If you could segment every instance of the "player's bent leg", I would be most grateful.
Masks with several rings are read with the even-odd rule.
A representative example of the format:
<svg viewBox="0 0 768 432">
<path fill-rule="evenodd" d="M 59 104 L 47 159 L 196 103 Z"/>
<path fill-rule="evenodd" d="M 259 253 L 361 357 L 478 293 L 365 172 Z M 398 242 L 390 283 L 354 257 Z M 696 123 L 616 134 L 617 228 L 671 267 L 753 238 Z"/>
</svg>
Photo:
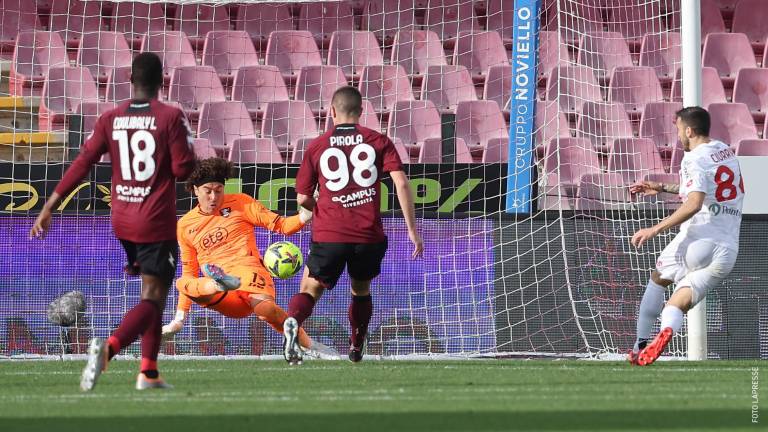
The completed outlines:
<svg viewBox="0 0 768 432">
<path fill-rule="evenodd" d="M 312 313 L 315 303 L 321 296 L 324 291 L 324 286 L 321 282 L 314 278 L 310 277 L 308 267 L 306 267 L 302 278 L 300 292 L 294 295 L 289 302 L 288 311 L 288 318 L 283 322 L 284 345 L 284 357 L 289 364 L 294 365 L 301 363 L 303 355 L 298 339 L 301 325 Z"/>
<path fill-rule="evenodd" d="M 148 324 L 141 336 L 141 360 L 140 375 L 144 375 L 149 380 L 159 380 L 159 375 L 157 361 L 162 339 L 162 315 L 165 304 L 172 279 L 146 274 L 142 274 L 142 300 L 150 302 L 155 306 L 154 310 L 145 316 Z M 141 386 L 137 382 L 137 390 Z"/>
<path fill-rule="evenodd" d="M 363 357 L 368 327 L 373 311 L 373 305 L 370 293 L 370 280 L 361 281 L 361 280 L 352 279 L 351 284 L 352 297 L 348 311 L 348 316 L 351 332 L 350 341 L 349 360 L 354 363 L 362 361 Z"/>
<path fill-rule="evenodd" d="M 658 318 L 663 308 L 666 288 L 673 282 L 662 277 L 659 271 L 653 271 L 645 290 L 638 311 L 638 316 L 636 326 L 636 340 L 633 348 L 629 350 L 627 357 L 628 362 L 633 365 L 637 365 L 638 356 L 639 352 L 643 350 L 649 341 L 653 325 Z"/>
</svg>

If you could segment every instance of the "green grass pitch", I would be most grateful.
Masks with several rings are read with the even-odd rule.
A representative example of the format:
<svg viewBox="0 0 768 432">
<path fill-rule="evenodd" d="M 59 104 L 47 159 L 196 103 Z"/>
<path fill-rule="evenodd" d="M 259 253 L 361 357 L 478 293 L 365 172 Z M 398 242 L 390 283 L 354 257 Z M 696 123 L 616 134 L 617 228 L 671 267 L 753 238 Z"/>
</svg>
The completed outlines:
<svg viewBox="0 0 768 432">
<path fill-rule="evenodd" d="M 752 424 L 752 367 L 764 373 L 760 361 L 663 362 L 644 368 L 613 362 L 493 360 L 436 362 L 369 361 L 361 363 L 309 361 L 299 367 L 289 367 L 282 361 L 241 360 L 165 361 L 160 364 L 165 378 L 177 387 L 173 391 L 134 391 L 137 361 L 114 361 L 93 392 L 84 395 L 77 389 L 82 361 L 0 361 L 0 431 L 151 431 L 319 431 L 491 431 L 524 430 L 559 431 L 659 430 L 690 431 L 740 431 L 767 430 L 768 412 L 761 410 L 759 424 Z M 765 397 L 768 383 L 758 383 L 759 391 Z M 768 399 L 759 399 L 760 407 L 768 406 Z"/>
</svg>

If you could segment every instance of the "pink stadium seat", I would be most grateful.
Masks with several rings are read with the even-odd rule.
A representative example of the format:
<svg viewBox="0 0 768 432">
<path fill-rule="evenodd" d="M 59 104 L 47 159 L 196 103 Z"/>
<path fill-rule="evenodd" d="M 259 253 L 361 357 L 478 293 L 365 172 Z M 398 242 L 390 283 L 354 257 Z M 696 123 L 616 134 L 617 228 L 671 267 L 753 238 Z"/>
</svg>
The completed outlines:
<svg viewBox="0 0 768 432">
<path fill-rule="evenodd" d="M 625 183 L 629 184 L 641 179 L 647 174 L 652 173 L 664 173 L 664 167 L 661 156 L 654 142 L 648 138 L 618 138 L 613 141 L 608 158 L 608 171 L 620 174 L 623 178 Z"/>
<path fill-rule="evenodd" d="M 663 34 L 666 30 L 665 18 L 662 12 L 662 5 L 658 2 L 648 2 L 644 0 L 625 0 L 609 4 L 608 14 L 607 29 L 610 32 L 616 32 L 622 34 L 626 39 L 631 51 L 636 52 L 640 49 L 642 39 L 645 35 L 652 34 Z"/>
<path fill-rule="evenodd" d="M 268 103 L 276 101 L 285 101 L 289 100 L 289 94 L 281 73 L 279 69 L 275 66 L 261 65 L 263 66 L 251 66 L 241 67 L 235 74 L 232 91 L 232 100 L 241 101 L 245 104 L 248 110 L 254 115 L 262 113 Z"/>
<path fill-rule="evenodd" d="M 150 32 L 143 36 L 141 47 L 141 52 L 154 52 L 159 56 L 163 62 L 164 72 L 166 77 L 170 77 L 175 69 L 179 67 L 193 66 L 197 65 L 194 53 L 191 45 L 187 37 L 183 32 L 173 31 L 166 31 L 162 32 Z"/>
<path fill-rule="evenodd" d="M 417 163 L 426 164 L 438 164 L 442 163 L 442 143 L 440 139 L 426 139 L 420 147 L 419 145 L 418 152 Z"/>
<path fill-rule="evenodd" d="M 99 116 L 115 108 L 116 104 L 112 102 L 107 102 L 87 101 L 79 104 L 75 110 L 75 113 L 81 115 L 81 130 L 83 134 L 83 139 L 87 138 L 92 132 Z"/>
<path fill-rule="evenodd" d="M 547 175 L 554 174 L 558 176 L 558 180 L 567 187 L 566 193 L 572 196 L 576 185 L 577 185 L 581 176 L 587 174 L 598 174 L 602 171 L 598 153 L 594 149 L 589 141 L 584 138 L 569 138 L 562 137 L 555 138 L 548 142 L 546 146 L 546 155 L 544 159 L 544 171 Z"/>
<path fill-rule="evenodd" d="M 415 4 L 414 0 L 400 0 L 396 1 L 386 0 L 368 0 L 364 13 L 362 17 L 361 29 L 373 32 L 380 41 L 386 46 L 391 45 L 395 36 L 398 31 L 412 30 L 416 28 L 415 8 Z"/>
<path fill-rule="evenodd" d="M 768 139 L 746 139 L 748 140 L 743 140 L 736 144 L 736 154 L 739 156 L 768 156 Z"/>
<path fill-rule="evenodd" d="M 311 110 L 308 104 L 303 101 L 275 101 L 267 105 L 261 124 L 261 137 L 271 137 L 282 151 L 295 147 L 300 139 L 305 138 L 314 138 L 318 136 L 318 128 Z"/>
<path fill-rule="evenodd" d="M 639 133 L 640 137 L 648 138 L 652 140 L 658 148 L 675 148 L 677 141 L 677 129 L 675 124 L 676 118 L 675 113 L 682 108 L 682 104 L 673 102 L 653 102 L 646 104 L 641 116 Z"/>
<path fill-rule="evenodd" d="M 721 141 L 730 146 L 735 146 L 742 140 L 758 138 L 756 127 L 748 107 L 742 103 L 718 103 L 712 104 L 708 107 L 712 122 L 710 133 L 710 137 Z"/>
<path fill-rule="evenodd" d="M 509 139 L 496 138 L 494 139 L 490 139 L 483 151 L 480 163 L 504 163 L 508 162 L 509 152 L 508 154 Z"/>
<path fill-rule="evenodd" d="M 620 174 L 608 173 L 606 174 L 588 174 L 584 175 L 580 178 L 576 203 L 576 210 L 587 211 L 612 210 L 621 210 L 628 209 L 629 195 L 628 188 Z"/>
<path fill-rule="evenodd" d="M 297 141 L 295 145 L 290 151 L 290 157 L 287 162 L 291 164 L 295 164 L 297 165 L 302 163 L 304 154 L 306 149 L 313 140 L 313 138 L 302 138 Z"/>
<path fill-rule="evenodd" d="M 570 138 L 571 136 L 568 119 L 564 113 L 560 111 L 557 103 L 553 101 L 538 101 L 536 105 L 535 123 L 534 130 L 536 131 L 535 136 L 535 145 L 538 155 L 542 157 L 545 146 L 553 139 L 559 137 Z"/>
<path fill-rule="evenodd" d="M 755 68 L 756 64 L 753 50 L 749 41 L 745 35 L 740 33 L 712 33 L 707 36 L 704 45 L 702 57 L 702 65 L 715 68 L 723 81 L 726 87 L 731 87 L 739 71 L 743 68 Z"/>
<path fill-rule="evenodd" d="M 547 96 L 547 100 L 559 100 L 560 106 L 563 111 L 567 113 L 579 113 L 582 109 L 582 104 L 586 101 L 594 101 L 598 102 L 603 100 L 601 90 L 592 72 L 589 68 L 582 66 L 557 66 L 553 71 L 548 81 Z"/>
<path fill-rule="evenodd" d="M 39 93 L 41 87 L 49 68 L 69 66 L 65 45 L 58 33 L 42 31 L 22 31 L 18 35 L 14 52 L 9 80 L 9 89 L 12 96 L 26 96 Z"/>
<path fill-rule="evenodd" d="M 347 79 L 357 78 L 366 66 L 380 65 L 384 64 L 382 52 L 373 33 L 365 31 L 337 31 L 332 34 L 328 51 L 328 64 L 340 66 Z"/>
<path fill-rule="evenodd" d="M 364 69 L 359 83 L 359 89 L 362 94 L 363 98 L 369 100 L 372 104 L 377 113 L 383 113 L 391 111 L 394 107 L 396 102 L 401 101 L 409 101 L 414 99 L 412 88 L 407 75 L 401 66 L 387 65 L 373 66 Z"/>
<path fill-rule="evenodd" d="M 243 31 L 211 31 L 206 35 L 203 47 L 202 64 L 206 66 L 212 66 L 222 78 L 232 79 L 236 71 L 242 67 L 249 66 L 259 66 L 259 60 L 255 48 L 249 35 Z"/>
<path fill-rule="evenodd" d="M 107 81 L 106 100 L 119 103 L 132 99 L 132 84 L 130 83 L 131 71 L 131 66 L 126 67 L 120 67 L 112 69 Z"/>
<path fill-rule="evenodd" d="M 546 79 L 557 66 L 569 64 L 571 60 L 567 45 L 560 42 L 558 33 L 553 31 L 541 31 L 539 37 L 538 69 L 539 79 Z"/>
<path fill-rule="evenodd" d="M 475 160 L 471 151 L 462 138 L 455 138 L 454 143 L 454 151 L 455 163 L 475 163 Z M 494 148 L 491 153 L 487 157 L 493 157 L 495 153 L 500 152 Z M 483 149 L 483 154 L 487 153 L 487 148 Z"/>
<path fill-rule="evenodd" d="M 49 69 L 43 87 L 39 110 L 39 126 L 41 131 L 60 130 L 64 128 L 66 116 L 75 112 L 81 102 L 98 102 L 98 91 L 96 83 L 87 68 L 79 67 L 57 67 Z"/>
<path fill-rule="evenodd" d="M 226 6 L 216 6 L 201 4 L 180 3 L 176 6 L 176 10 L 174 18 L 172 22 L 174 30 L 185 33 L 188 37 L 193 47 L 197 50 L 202 48 L 207 33 L 213 31 L 225 31 L 230 30 L 229 15 Z"/>
<path fill-rule="evenodd" d="M 512 65 L 496 65 L 489 68 L 484 88 L 483 99 L 495 101 L 503 111 L 508 114 L 510 109 L 511 86 L 512 76 Z"/>
<path fill-rule="evenodd" d="M 426 29 L 435 32 L 445 44 L 447 48 L 451 47 L 453 42 L 458 35 L 463 32 L 474 32 L 480 30 L 480 26 L 475 15 L 474 5 L 472 1 L 462 0 L 429 0 L 426 13 L 425 21 Z"/>
<path fill-rule="evenodd" d="M 489 67 L 499 64 L 508 64 L 509 62 L 505 48 L 500 35 L 496 32 L 490 31 L 470 33 L 459 34 L 454 49 L 453 64 L 465 66 L 473 76 L 484 78 L 487 72 Z"/>
<path fill-rule="evenodd" d="M 578 63 L 592 69 L 597 78 L 608 78 L 615 67 L 633 66 L 632 58 L 627 44 L 624 38 L 620 33 L 610 32 L 593 32 L 582 36 L 580 46 L 578 57 Z"/>
<path fill-rule="evenodd" d="M 756 52 L 761 52 L 765 46 L 768 35 L 768 3 L 762 0 L 740 0 L 736 6 L 733 19 L 732 30 L 735 33 L 742 33 L 746 34 Z"/>
<path fill-rule="evenodd" d="M 271 138 L 238 138 L 233 143 L 228 154 L 228 159 L 233 162 L 240 164 L 264 164 L 268 163 L 275 164 L 284 164 L 284 159 L 280 151 Z"/>
<path fill-rule="evenodd" d="M 393 108 L 389 118 L 387 134 L 391 139 L 399 138 L 408 149 L 416 149 L 422 145 L 425 140 L 432 139 L 441 140 L 441 120 L 439 112 L 431 101 L 398 101 Z"/>
<path fill-rule="evenodd" d="M 622 103 L 627 111 L 631 115 L 635 114 L 639 117 L 646 104 L 650 102 L 664 101 L 661 85 L 654 70 L 649 67 L 616 67 L 611 77 L 608 93 L 609 93 L 609 101 L 614 102 Z"/>
<path fill-rule="evenodd" d="M 255 136 L 254 127 L 247 109 L 242 102 L 234 101 L 224 101 L 222 102 L 209 102 L 203 103 L 201 107 L 197 131 L 198 138 L 207 138 L 214 148 L 230 148 L 235 140 L 241 138 L 251 138 Z"/>
<path fill-rule="evenodd" d="M 207 102 L 222 102 L 226 100 L 225 93 L 218 75 L 213 67 L 209 66 L 185 66 L 176 68 L 171 78 L 168 97 L 168 101 L 178 102 L 193 122 L 202 105 Z M 217 142 L 212 140 L 212 144 L 216 146 Z"/>
<path fill-rule="evenodd" d="M 38 17 L 36 4 L 32 1 L 26 0 L 2 0 L 0 7 L 2 11 L 2 15 L 0 15 L 0 53 L 5 56 L 13 54 L 14 47 L 16 43 L 17 36 L 20 31 L 43 30 Z"/>
<path fill-rule="evenodd" d="M 308 31 L 313 34 L 318 45 L 322 47 L 328 46 L 332 34 L 337 31 L 351 31 L 355 29 L 353 14 L 352 10 L 349 4 L 344 2 L 308 2 L 302 4 L 298 21 L 298 30 L 303 30 Z"/>
<path fill-rule="evenodd" d="M 363 109 L 362 114 L 359 120 L 359 124 L 363 126 L 378 132 L 382 132 L 381 125 L 375 111 L 373 106 L 369 100 L 363 98 L 362 105 Z M 329 114 L 326 118 L 325 130 L 328 130 L 334 126 L 332 118 Z"/>
<path fill-rule="evenodd" d="M 670 163 L 669 172 L 672 173 L 679 173 L 682 160 L 685 152 L 682 146 L 682 144 L 678 144 L 673 150 L 671 159 Z"/>
<path fill-rule="evenodd" d="M 594 4 L 594 2 L 576 2 L 568 0 L 560 0 L 557 8 L 554 4 L 547 8 L 549 12 L 543 26 L 544 30 L 554 31 L 558 29 L 558 20 L 564 24 L 559 30 L 565 39 L 566 43 L 576 43 L 583 34 L 591 32 L 602 31 L 603 27 L 602 11 L 598 4 Z"/>
<path fill-rule="evenodd" d="M 577 132 L 578 136 L 585 137 L 591 141 L 597 150 L 606 150 L 614 138 L 629 138 L 633 137 L 633 130 L 629 117 L 621 104 L 615 103 L 605 103 L 588 101 L 584 103 L 582 111 L 577 124 Z"/>
<path fill-rule="evenodd" d="M 257 49 L 263 50 L 266 47 L 269 36 L 272 31 L 291 31 L 294 29 L 293 24 L 293 19 L 288 5 L 284 4 L 276 4 L 259 2 L 239 5 L 235 23 L 235 29 L 247 32 L 252 39 Z"/>
<path fill-rule="evenodd" d="M 680 33 L 674 32 L 667 32 L 659 34 L 648 34 L 644 36 L 640 51 L 640 56 L 639 65 L 653 67 L 659 79 L 663 82 L 670 82 L 673 78 L 677 69 L 679 69 L 681 64 L 681 46 Z"/>
<path fill-rule="evenodd" d="M 285 79 L 294 80 L 302 67 L 307 66 L 317 66 L 322 65 L 322 59 L 312 34 L 306 31 L 274 31 L 270 35 L 267 45 L 265 63 L 268 65 L 273 65 L 279 68 Z"/>
<path fill-rule="evenodd" d="M 165 17 L 165 13 L 160 3 L 122 2 L 116 2 L 113 10 L 112 25 L 112 30 L 123 34 L 135 50 L 140 48 L 143 35 L 150 32 L 161 32 L 166 30 Z"/>
<path fill-rule="evenodd" d="M 202 138 L 195 138 L 193 142 L 193 148 L 196 158 L 201 160 L 216 157 L 217 155 L 216 151 L 208 139 Z"/>
<path fill-rule="evenodd" d="M 306 66 L 299 71 L 296 84 L 295 93 L 295 99 L 306 101 L 315 115 L 325 115 L 326 111 L 330 106 L 333 94 L 338 88 L 348 85 L 343 72 L 338 66 Z"/>
<path fill-rule="evenodd" d="M 490 31 L 498 31 L 507 45 L 512 43 L 514 14 L 514 4 L 515 3 L 503 0 L 487 0 L 487 29 Z"/>
<path fill-rule="evenodd" d="M 76 48 L 79 44 L 83 33 L 100 31 L 102 27 L 101 18 L 102 13 L 101 8 L 101 2 L 95 1 L 65 0 L 53 0 L 51 4 L 51 9 L 49 23 L 49 29 L 59 33 L 66 45 L 71 48 Z"/>
<path fill-rule="evenodd" d="M 113 69 L 120 67 L 130 66 L 133 58 L 132 52 L 125 38 L 122 33 L 112 32 L 96 32 L 82 34 L 82 39 L 78 49 L 77 60 L 78 65 L 88 68 L 94 78 L 103 83 L 107 81 L 108 77 Z"/>
<path fill-rule="evenodd" d="M 394 39 L 391 57 L 391 64 L 402 66 L 408 75 L 416 75 L 420 79 L 429 66 L 437 66 L 446 65 L 447 62 L 440 39 L 434 32 L 421 30 L 405 30 L 397 33 Z"/>
<path fill-rule="evenodd" d="M 453 113 L 458 103 L 464 101 L 472 101 L 477 100 L 477 96 L 472 78 L 466 68 L 462 66 L 430 66 L 422 83 L 421 96 L 422 100 L 431 100 L 439 110 L 444 113 Z"/>
<path fill-rule="evenodd" d="M 661 193 L 656 195 L 639 197 L 642 202 L 649 203 L 663 203 L 665 208 L 672 210 L 679 208 L 682 203 L 682 200 L 678 194 Z M 679 174 L 650 173 L 645 175 L 642 179 L 648 181 L 663 183 L 679 184 L 680 180 Z"/>
<path fill-rule="evenodd" d="M 411 159 L 408 148 L 407 149 L 400 139 L 392 139 L 394 145 L 400 158 L 402 163 L 407 164 L 411 164 Z"/>
<path fill-rule="evenodd" d="M 705 66 L 702 70 L 702 103 L 703 107 L 707 107 L 713 103 L 726 103 L 726 93 L 717 71 L 713 68 Z M 682 102 L 681 69 L 678 69 L 672 85 L 671 96 L 672 101 L 678 102 Z"/>
<path fill-rule="evenodd" d="M 456 110 L 455 137 L 463 139 L 469 148 L 475 148 L 487 146 L 489 140 L 496 138 L 509 139 L 509 130 L 507 127 L 502 114 L 497 104 L 491 101 L 465 101 L 458 104 Z"/>
<path fill-rule="evenodd" d="M 739 70 L 735 83 L 733 97 L 733 102 L 742 103 L 746 104 L 755 119 L 762 123 L 768 110 L 768 69 L 762 68 L 748 68 Z"/>
<path fill-rule="evenodd" d="M 725 23 L 719 7 L 715 0 L 701 0 L 701 36 L 703 40 L 708 35 L 714 33 L 724 33 L 726 29 Z M 672 13 L 670 16 L 670 21 L 669 26 L 670 30 L 680 31 L 681 27 L 681 13 Z M 679 11 L 679 8 L 675 10 Z"/>
</svg>

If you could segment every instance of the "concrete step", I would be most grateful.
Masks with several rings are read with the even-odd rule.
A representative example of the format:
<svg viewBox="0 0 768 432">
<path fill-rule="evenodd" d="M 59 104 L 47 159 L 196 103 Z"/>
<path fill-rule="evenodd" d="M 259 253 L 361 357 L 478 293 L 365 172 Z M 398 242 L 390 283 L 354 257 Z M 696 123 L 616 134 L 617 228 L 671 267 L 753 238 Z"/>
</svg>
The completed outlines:
<svg viewBox="0 0 768 432">
<path fill-rule="evenodd" d="M 0 134 L 0 160 L 4 161 L 19 162 L 61 162 L 66 160 L 66 133 L 62 132 L 4 132 Z"/>
</svg>

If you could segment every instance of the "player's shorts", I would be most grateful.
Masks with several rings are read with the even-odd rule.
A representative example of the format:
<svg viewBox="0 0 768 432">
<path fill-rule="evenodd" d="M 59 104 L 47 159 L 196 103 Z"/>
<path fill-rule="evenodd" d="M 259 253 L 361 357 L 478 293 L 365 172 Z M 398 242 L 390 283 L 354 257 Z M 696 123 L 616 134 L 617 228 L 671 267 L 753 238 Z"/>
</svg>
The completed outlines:
<svg viewBox="0 0 768 432">
<path fill-rule="evenodd" d="M 227 317 L 238 319 L 250 316 L 254 312 L 250 304 L 250 296 L 252 293 L 241 290 L 235 290 L 222 293 L 220 297 L 207 306 L 206 308 L 214 310 Z"/>
<path fill-rule="evenodd" d="M 136 243 L 125 240 L 120 241 L 127 255 L 128 263 L 126 267 L 126 271 L 131 274 L 144 274 L 158 277 L 170 287 L 176 272 L 178 251 L 178 243 L 174 240 L 149 243 Z"/>
<path fill-rule="evenodd" d="M 693 291 L 692 305 L 696 304 L 702 300 L 711 289 L 719 285 L 728 275 L 736 264 L 737 251 L 708 241 L 689 238 L 682 234 L 675 237 L 662 252 L 658 258 L 656 268 L 662 279 L 670 280 L 676 283 L 676 290 L 685 287 L 690 287 Z"/>
<path fill-rule="evenodd" d="M 379 275 L 381 271 L 381 264 L 386 253 L 388 245 L 386 240 L 382 242 L 365 244 L 357 243 L 312 243 L 307 261 L 307 267 L 309 271 L 309 276 L 317 280 L 324 285 L 326 289 L 331 289 L 335 286 L 346 267 L 351 278 L 360 281 L 370 281 Z"/>
<path fill-rule="evenodd" d="M 275 287 L 273 279 L 266 268 L 249 265 L 247 266 L 242 265 L 240 266 L 234 266 L 230 268 L 225 268 L 225 272 L 230 275 L 240 278 L 241 284 L 237 291 L 244 291 L 248 293 L 266 295 L 275 298 Z"/>
</svg>

